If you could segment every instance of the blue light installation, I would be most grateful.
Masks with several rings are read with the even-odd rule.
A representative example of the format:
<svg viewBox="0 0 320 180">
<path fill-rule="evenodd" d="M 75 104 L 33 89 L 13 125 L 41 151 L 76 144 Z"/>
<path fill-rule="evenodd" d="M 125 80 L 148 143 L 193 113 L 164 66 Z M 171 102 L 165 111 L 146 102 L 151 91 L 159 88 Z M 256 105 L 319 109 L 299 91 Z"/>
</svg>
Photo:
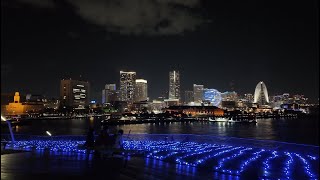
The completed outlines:
<svg viewBox="0 0 320 180">
<path fill-rule="evenodd" d="M 270 172 L 270 167 L 271 169 L 270 164 L 270 162 L 271 160 L 276 158 L 277 157 L 278 157 L 277 151 L 274 151 L 272 152 L 273 156 L 269 156 L 263 163 L 264 168 L 263 171 L 263 176 L 268 177 Z"/>
<path fill-rule="evenodd" d="M 261 177 L 269 179 L 291 179 L 299 175 L 299 177 L 307 177 L 311 179 L 317 179 L 319 176 L 319 167 L 315 165 L 319 160 L 318 155 L 302 152 L 304 153 L 276 151 L 254 147 L 236 146 L 220 144 L 213 144 L 190 142 L 183 142 L 165 141 L 157 140 L 153 141 L 149 140 L 131 140 L 129 141 L 124 141 L 124 148 L 133 154 L 142 154 L 149 158 L 173 162 L 186 167 L 190 166 L 199 167 L 198 165 L 213 167 L 213 171 L 217 171 L 228 174 L 241 176 L 252 162 L 257 161 L 257 164 L 261 164 L 261 166 L 253 167 L 260 173 Z M 67 153 L 71 156 L 75 153 L 80 153 L 84 154 L 88 152 L 80 148 L 86 141 L 72 140 L 49 140 L 51 139 L 39 140 L 33 140 L 17 141 L 13 144 L 13 148 L 18 149 L 28 149 L 40 151 L 47 150 L 57 153 Z M 283 174 L 278 174 L 278 168 L 271 168 L 271 162 L 276 162 L 283 167 L 281 167 Z M 216 159 L 218 163 L 216 167 L 211 164 L 210 163 L 209 159 Z M 231 169 L 225 169 L 227 161 L 230 166 Z M 264 152 L 264 159 L 260 158 Z M 239 158 L 244 159 L 241 163 Z M 301 164 L 302 168 L 298 168 Z"/>
<path fill-rule="evenodd" d="M 286 152 L 283 153 L 288 156 L 288 159 L 285 164 L 284 171 L 285 174 L 287 179 L 290 179 L 291 172 L 290 170 L 291 166 L 293 163 L 293 158 L 291 154 L 292 153 Z"/>
<path fill-rule="evenodd" d="M 313 172 L 312 174 L 311 167 L 308 161 L 299 154 L 295 153 L 293 154 L 296 156 L 303 162 L 305 171 L 307 175 L 311 178 L 315 178 L 316 176 Z"/>
<path fill-rule="evenodd" d="M 245 151 L 252 150 L 252 148 L 244 148 L 246 149 L 241 149 L 239 152 L 239 153 L 234 154 L 231 156 L 226 157 L 221 159 L 218 164 L 219 165 L 214 168 L 217 170 L 218 170 L 223 167 L 224 163 L 237 157 L 243 154 L 244 154 Z"/>
</svg>

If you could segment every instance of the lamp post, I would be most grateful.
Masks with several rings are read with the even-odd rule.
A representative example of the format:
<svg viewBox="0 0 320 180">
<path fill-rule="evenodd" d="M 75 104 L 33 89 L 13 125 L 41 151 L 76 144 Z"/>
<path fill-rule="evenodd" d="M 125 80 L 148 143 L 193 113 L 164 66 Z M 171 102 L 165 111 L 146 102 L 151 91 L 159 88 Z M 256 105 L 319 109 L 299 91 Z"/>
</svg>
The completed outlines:
<svg viewBox="0 0 320 180">
<path fill-rule="evenodd" d="M 11 137 L 12 143 L 16 142 L 15 141 L 12 129 L 11 122 L 5 118 L 1 115 L 1 119 L 2 121 L 6 121 L 7 122 Z"/>
</svg>

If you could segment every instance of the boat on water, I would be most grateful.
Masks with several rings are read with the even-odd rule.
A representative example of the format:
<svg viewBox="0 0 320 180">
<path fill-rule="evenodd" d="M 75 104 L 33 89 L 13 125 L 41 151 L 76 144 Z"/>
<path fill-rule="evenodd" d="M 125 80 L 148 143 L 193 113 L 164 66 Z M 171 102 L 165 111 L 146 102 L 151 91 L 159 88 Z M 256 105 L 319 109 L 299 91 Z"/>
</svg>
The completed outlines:
<svg viewBox="0 0 320 180">
<path fill-rule="evenodd" d="M 235 120 L 231 119 L 227 122 L 230 123 L 245 123 L 243 124 L 248 123 L 257 123 L 257 121 L 255 120 Z"/>
<path fill-rule="evenodd" d="M 220 117 L 212 118 L 210 116 L 208 120 L 211 122 L 227 122 L 230 120 L 227 118 Z"/>
<path fill-rule="evenodd" d="M 218 122 L 233 123 L 245 123 L 243 124 L 250 123 L 256 123 L 258 122 L 254 119 L 244 120 L 234 120 L 233 118 L 227 119 L 229 118 L 219 117 L 213 118 L 209 117 L 209 122 Z"/>
</svg>

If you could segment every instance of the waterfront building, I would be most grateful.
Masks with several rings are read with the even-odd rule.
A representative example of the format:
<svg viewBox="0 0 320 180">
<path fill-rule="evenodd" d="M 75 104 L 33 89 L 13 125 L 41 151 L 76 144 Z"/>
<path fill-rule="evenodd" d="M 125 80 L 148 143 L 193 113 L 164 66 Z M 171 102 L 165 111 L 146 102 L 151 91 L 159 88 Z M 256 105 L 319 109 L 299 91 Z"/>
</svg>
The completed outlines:
<svg viewBox="0 0 320 180">
<path fill-rule="evenodd" d="M 248 103 L 253 103 L 254 99 L 253 95 L 249 93 L 248 93 L 244 95 L 246 100 L 247 100 Z"/>
<path fill-rule="evenodd" d="M 184 102 L 184 104 L 188 104 L 192 102 L 193 102 L 193 91 L 187 91 L 189 90 L 185 91 Z"/>
<path fill-rule="evenodd" d="M 304 96 L 305 95 L 300 95 L 296 94 L 298 95 L 293 95 L 293 102 L 299 104 L 306 104 L 308 100 L 309 99 Z"/>
<path fill-rule="evenodd" d="M 172 99 L 178 99 L 180 102 L 180 76 L 179 71 L 170 71 L 169 74 L 169 97 L 167 98 Z"/>
<path fill-rule="evenodd" d="M 237 104 L 236 101 L 221 101 L 221 106 L 224 110 L 225 109 L 229 111 L 231 111 L 235 110 Z"/>
<path fill-rule="evenodd" d="M 221 102 L 222 99 L 221 94 L 221 93 L 215 89 L 206 89 L 208 88 L 204 89 L 203 94 L 203 99 L 208 102 L 212 105 L 214 106 L 218 106 Z"/>
<path fill-rule="evenodd" d="M 102 104 L 104 104 L 119 100 L 119 91 L 116 90 L 116 84 L 106 84 L 104 89 L 102 91 Z"/>
<path fill-rule="evenodd" d="M 106 84 L 105 87 L 105 89 L 112 90 L 116 90 L 116 84 Z"/>
<path fill-rule="evenodd" d="M 165 99 L 164 101 L 166 104 L 166 106 L 170 106 L 179 105 L 179 99 Z"/>
<path fill-rule="evenodd" d="M 89 98 L 90 86 L 89 82 L 77 80 L 67 79 L 68 80 L 62 79 L 60 85 L 60 102 L 62 106 L 67 107 L 71 107 L 77 109 L 83 109 L 87 106 L 89 105 Z"/>
<path fill-rule="evenodd" d="M 52 109 L 58 109 L 60 104 L 60 100 L 59 99 L 51 98 L 52 99 L 48 99 L 43 103 L 45 108 Z"/>
<path fill-rule="evenodd" d="M 269 98 L 266 86 L 263 81 L 262 81 L 258 83 L 255 89 L 254 96 L 254 103 L 256 103 L 260 105 L 267 105 L 269 102 Z"/>
<path fill-rule="evenodd" d="M 150 102 L 150 110 L 154 113 L 156 114 L 164 112 L 163 111 L 163 109 L 167 107 L 166 102 L 157 100 L 153 100 L 151 104 Z"/>
<path fill-rule="evenodd" d="M 228 91 L 221 93 L 222 100 L 225 101 L 237 101 L 238 99 L 238 94 L 234 91 Z"/>
<path fill-rule="evenodd" d="M 223 116 L 224 114 L 224 110 L 219 108 L 215 106 L 168 106 L 170 107 L 166 108 L 166 111 L 170 112 L 181 113 L 188 114 L 186 115 L 194 117 L 201 116 Z"/>
<path fill-rule="evenodd" d="M 120 71 L 120 85 L 121 101 L 130 102 L 131 104 L 134 100 L 134 96 L 136 80 L 136 72 L 130 72 Z"/>
<path fill-rule="evenodd" d="M 148 99 L 148 91 L 147 80 L 141 79 L 136 79 L 135 84 L 136 82 L 135 87 L 135 92 L 134 94 L 135 98 L 135 102 L 147 101 Z"/>
<path fill-rule="evenodd" d="M 44 108 L 44 106 L 43 102 L 36 102 L 30 103 L 24 102 L 24 103 L 20 101 L 20 96 L 19 92 L 15 92 L 15 94 L 12 102 L 7 105 L 6 104 L 4 109 L 3 107 L 1 111 L 4 115 L 25 115 L 31 113 L 37 113 L 41 112 Z"/>
<path fill-rule="evenodd" d="M 204 86 L 202 85 L 193 84 L 193 92 L 194 102 L 197 103 L 202 103 L 203 99 L 203 94 Z"/>
</svg>

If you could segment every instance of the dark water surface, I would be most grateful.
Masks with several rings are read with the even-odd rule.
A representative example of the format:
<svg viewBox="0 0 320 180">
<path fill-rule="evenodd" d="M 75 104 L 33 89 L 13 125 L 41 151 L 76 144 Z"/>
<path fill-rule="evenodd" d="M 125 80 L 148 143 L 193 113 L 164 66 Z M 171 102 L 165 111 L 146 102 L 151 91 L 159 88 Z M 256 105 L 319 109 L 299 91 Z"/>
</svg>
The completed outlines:
<svg viewBox="0 0 320 180">
<path fill-rule="evenodd" d="M 120 128 L 124 130 L 126 135 L 131 129 L 131 133 L 165 134 L 207 134 L 219 136 L 225 136 L 245 138 L 250 138 L 272 140 L 304 144 L 319 145 L 319 119 L 314 117 L 308 117 L 303 119 L 259 119 L 257 124 L 233 124 L 223 123 L 201 122 L 181 123 L 177 122 L 169 123 L 163 123 L 137 124 L 114 126 L 110 127 L 112 132 L 114 132 Z M 64 120 L 66 119 L 52 120 L 33 120 L 31 125 L 18 126 L 14 129 L 14 133 L 21 134 L 46 135 L 45 131 L 49 131 L 54 135 L 85 135 L 89 126 L 93 126 L 97 132 L 99 132 L 101 119 L 97 118 L 93 120 L 85 119 L 72 119 Z M 7 127 L 1 127 L 2 133 L 7 133 L 9 132 Z"/>
</svg>

